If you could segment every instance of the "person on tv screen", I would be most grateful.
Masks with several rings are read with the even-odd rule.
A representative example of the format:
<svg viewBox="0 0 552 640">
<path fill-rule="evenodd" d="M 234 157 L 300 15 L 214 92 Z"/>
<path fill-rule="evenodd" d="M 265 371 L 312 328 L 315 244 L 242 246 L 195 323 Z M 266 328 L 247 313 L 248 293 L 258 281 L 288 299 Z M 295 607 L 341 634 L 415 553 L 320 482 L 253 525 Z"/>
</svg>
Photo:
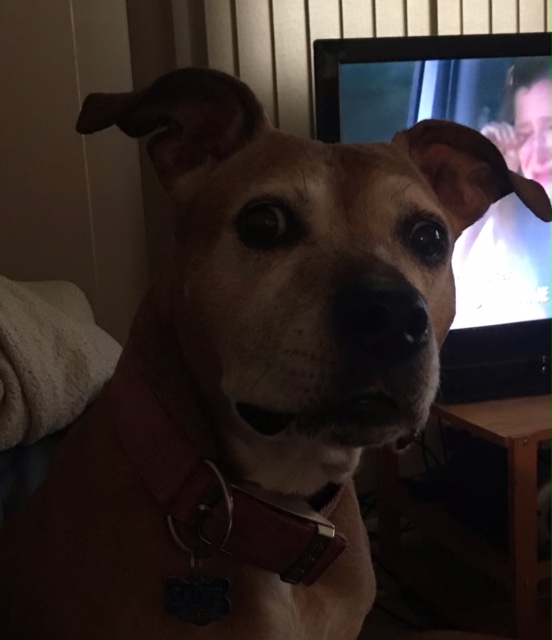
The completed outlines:
<svg viewBox="0 0 552 640">
<path fill-rule="evenodd" d="M 454 324 L 455 328 L 524 321 L 551 317 L 551 239 L 550 226 L 531 215 L 517 197 L 513 193 L 492 206 L 485 216 L 458 239 L 452 263 L 457 283 L 457 316 Z M 499 121 L 488 124 L 480 131 L 498 147 L 510 169 L 539 182 L 551 196 L 551 58 L 517 59 L 507 74 L 504 99 Z"/>
</svg>

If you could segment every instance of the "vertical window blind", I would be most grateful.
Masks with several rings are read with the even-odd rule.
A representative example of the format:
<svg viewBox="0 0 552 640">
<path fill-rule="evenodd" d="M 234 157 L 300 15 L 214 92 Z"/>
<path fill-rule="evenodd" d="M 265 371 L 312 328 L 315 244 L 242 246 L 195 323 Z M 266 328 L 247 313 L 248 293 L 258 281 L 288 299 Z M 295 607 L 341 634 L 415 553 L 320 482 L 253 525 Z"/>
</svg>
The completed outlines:
<svg viewBox="0 0 552 640">
<path fill-rule="evenodd" d="M 312 41 L 323 38 L 469 34 L 551 31 L 550 0 L 192 0 L 172 0 L 178 65 L 183 66 L 195 63 L 186 42 L 201 32 L 208 66 L 236 75 L 250 85 L 259 97 L 273 123 L 284 130 L 301 135 L 313 135 Z M 186 3 L 194 5 L 193 12 L 186 7 Z"/>
</svg>

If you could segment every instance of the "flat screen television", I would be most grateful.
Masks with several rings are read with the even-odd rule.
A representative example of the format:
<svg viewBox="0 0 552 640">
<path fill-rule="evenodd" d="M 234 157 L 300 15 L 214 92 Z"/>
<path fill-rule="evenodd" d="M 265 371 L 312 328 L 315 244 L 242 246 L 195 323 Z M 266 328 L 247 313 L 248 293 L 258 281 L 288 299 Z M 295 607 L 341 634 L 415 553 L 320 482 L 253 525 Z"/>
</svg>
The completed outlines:
<svg viewBox="0 0 552 640">
<path fill-rule="evenodd" d="M 325 142 L 377 142 L 390 140 L 395 133 L 429 117 L 452 120 L 480 131 L 498 145 L 511 168 L 542 183 L 550 195 L 551 169 L 551 97 L 550 82 L 551 34 L 532 34 L 319 40 L 314 43 L 315 97 L 317 138 Z M 551 312 L 551 227 L 534 217 L 513 194 L 494 204 L 483 218 L 459 237 L 452 257 L 457 289 L 457 314 L 441 352 L 441 399 L 452 403 L 550 392 Z"/>
</svg>

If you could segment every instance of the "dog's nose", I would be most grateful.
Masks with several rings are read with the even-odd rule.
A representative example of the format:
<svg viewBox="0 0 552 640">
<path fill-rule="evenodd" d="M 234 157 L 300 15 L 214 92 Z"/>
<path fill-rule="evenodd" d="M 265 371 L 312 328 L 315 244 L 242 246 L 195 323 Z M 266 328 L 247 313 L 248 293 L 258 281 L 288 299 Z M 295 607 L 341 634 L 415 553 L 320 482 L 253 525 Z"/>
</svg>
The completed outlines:
<svg viewBox="0 0 552 640">
<path fill-rule="evenodd" d="M 428 343 L 430 332 L 428 310 L 424 299 L 416 289 L 406 282 L 365 281 L 346 285 L 339 291 L 335 304 L 337 334 L 341 344 L 360 358 L 376 358 L 391 363 L 409 358 Z"/>
</svg>

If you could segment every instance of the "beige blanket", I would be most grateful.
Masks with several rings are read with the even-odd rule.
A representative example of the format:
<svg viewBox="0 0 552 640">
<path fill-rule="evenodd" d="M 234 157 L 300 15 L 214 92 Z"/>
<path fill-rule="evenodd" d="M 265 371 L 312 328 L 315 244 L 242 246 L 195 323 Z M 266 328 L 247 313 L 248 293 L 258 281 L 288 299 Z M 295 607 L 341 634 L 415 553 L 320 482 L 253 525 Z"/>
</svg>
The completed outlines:
<svg viewBox="0 0 552 640">
<path fill-rule="evenodd" d="M 81 290 L 68 282 L 19 283 L 0 276 L 0 451 L 20 444 L 30 444 L 46 435 L 62 429 L 74 420 L 96 396 L 113 371 L 121 350 L 117 342 L 95 324 L 90 306 Z"/>
</svg>

